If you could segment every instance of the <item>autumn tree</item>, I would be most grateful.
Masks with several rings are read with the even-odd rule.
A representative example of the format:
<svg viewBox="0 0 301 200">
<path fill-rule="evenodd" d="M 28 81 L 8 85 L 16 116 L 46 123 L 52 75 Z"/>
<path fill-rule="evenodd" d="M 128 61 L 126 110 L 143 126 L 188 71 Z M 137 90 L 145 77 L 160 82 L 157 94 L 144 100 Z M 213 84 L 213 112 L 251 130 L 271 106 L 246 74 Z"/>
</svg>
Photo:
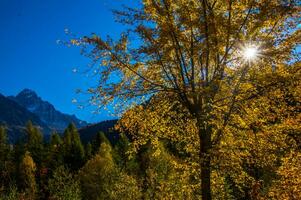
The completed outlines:
<svg viewBox="0 0 301 200">
<path fill-rule="evenodd" d="M 19 167 L 20 178 L 21 182 L 20 184 L 23 192 L 25 192 L 27 199 L 35 199 L 38 191 L 35 177 L 36 169 L 36 165 L 29 152 L 27 150 L 26 152 L 21 163 Z"/>
<path fill-rule="evenodd" d="M 200 196 L 194 191 L 193 185 L 190 178 L 185 171 L 187 169 L 183 165 L 179 159 L 171 155 L 164 146 L 162 142 L 160 142 L 156 145 L 151 145 L 151 143 L 145 146 L 146 150 L 142 156 L 141 165 L 143 165 L 142 170 L 144 173 L 142 177 L 143 181 L 143 198 L 146 199 L 196 199 Z"/>
<path fill-rule="evenodd" d="M 59 200 L 81 200 L 81 193 L 80 184 L 78 180 L 65 168 L 63 166 L 59 166 L 53 173 L 53 177 L 49 179 L 48 184 L 48 189 L 50 194 L 50 198 L 52 199 Z"/>
<path fill-rule="evenodd" d="M 79 174 L 83 193 L 86 198 L 91 199 L 140 199 L 141 195 L 140 190 L 135 179 L 134 178 L 119 170 L 113 159 L 112 154 L 112 149 L 110 145 L 106 143 L 102 143 L 100 147 L 100 151 L 93 158 L 87 162 L 81 170 Z"/>
<path fill-rule="evenodd" d="M 271 199 L 300 199 L 301 197 L 301 192 L 300 188 L 301 182 L 300 168 L 301 164 L 301 153 L 299 152 L 291 152 L 283 159 L 282 160 L 282 165 L 277 171 L 277 175 L 279 175 L 280 179 L 274 182 L 274 183 L 269 192 L 268 197 Z"/>
<path fill-rule="evenodd" d="M 173 1 L 169 0 L 147 0 L 142 2 L 139 8 L 128 8 L 124 11 L 116 11 L 117 19 L 121 22 L 131 26 L 130 30 L 123 33 L 118 41 L 114 41 L 110 38 L 105 40 L 95 35 L 78 39 L 72 39 L 71 43 L 77 45 L 83 45 L 85 53 L 92 58 L 94 62 L 100 62 L 100 67 L 91 71 L 99 75 L 99 86 L 87 90 L 92 94 L 91 103 L 106 104 L 114 99 L 125 100 L 144 100 L 140 97 L 163 93 L 167 95 L 170 100 L 179 102 L 188 115 L 196 124 L 199 144 L 198 149 L 202 200 L 212 200 L 211 177 L 212 149 L 220 143 L 225 134 L 224 130 L 241 103 L 262 94 L 277 82 L 266 80 L 260 86 L 256 84 L 258 80 L 263 78 L 265 74 L 270 73 L 280 65 L 287 62 L 291 63 L 299 61 L 296 45 L 300 39 L 300 28 L 298 24 L 300 17 L 298 1 L 284 1 L 250 0 L 246 1 L 198 0 Z M 256 63 L 250 59 L 250 55 L 257 57 Z M 140 42 L 131 43 L 130 38 Z M 247 50 L 247 55 L 242 55 Z"/>
</svg>

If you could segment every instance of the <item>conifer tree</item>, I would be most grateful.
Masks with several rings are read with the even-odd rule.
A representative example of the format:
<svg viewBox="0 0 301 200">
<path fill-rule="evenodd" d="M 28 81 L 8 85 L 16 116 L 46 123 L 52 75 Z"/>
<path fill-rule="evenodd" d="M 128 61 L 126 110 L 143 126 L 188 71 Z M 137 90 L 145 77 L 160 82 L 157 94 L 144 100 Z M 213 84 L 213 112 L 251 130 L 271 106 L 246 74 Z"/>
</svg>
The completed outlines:
<svg viewBox="0 0 301 200">
<path fill-rule="evenodd" d="M 6 188 L 4 187 L 10 184 L 10 182 L 9 184 L 12 175 L 13 165 L 11 158 L 11 153 L 9 144 L 7 139 L 7 135 L 5 127 L 1 126 L 0 127 L 0 192 Z"/>
<path fill-rule="evenodd" d="M 21 196 L 19 192 L 18 191 L 17 187 L 15 185 L 11 185 L 7 188 L 7 192 L 5 194 L 1 194 L 0 192 L 0 199 L 3 200 L 19 200 Z"/>
<path fill-rule="evenodd" d="M 113 156 L 116 163 L 120 168 L 128 172 L 129 174 L 134 175 L 139 175 L 140 171 L 139 162 L 138 164 L 137 155 L 134 153 L 130 153 L 131 148 L 131 144 L 128 138 L 125 134 L 121 133 L 120 134 L 119 139 L 114 147 Z"/>
<path fill-rule="evenodd" d="M 70 124 L 65 131 L 63 141 L 63 145 L 64 161 L 70 169 L 75 170 L 79 169 L 83 165 L 85 157 L 85 155 L 84 148 L 80 139 L 79 134 L 74 124 Z"/>
<path fill-rule="evenodd" d="M 92 143 L 93 154 L 96 154 L 99 150 L 101 144 L 104 143 L 111 145 L 110 141 L 108 139 L 102 131 L 101 131 L 97 133 L 95 138 Z"/>
<path fill-rule="evenodd" d="M 0 169 L 2 171 L 1 169 L 3 169 L 4 162 L 8 159 L 9 151 L 9 145 L 7 140 L 7 136 L 5 128 L 2 126 L 0 126 Z"/>
<path fill-rule="evenodd" d="M 92 156 L 92 146 L 90 142 L 85 146 L 85 157 L 86 161 L 90 159 Z"/>
<path fill-rule="evenodd" d="M 63 147 L 62 143 L 63 143 L 61 138 L 57 133 L 53 133 L 50 138 L 50 140 L 48 154 L 47 162 L 48 162 L 47 166 L 52 170 L 54 170 L 59 166 L 63 165 L 64 163 Z"/>
<path fill-rule="evenodd" d="M 45 155 L 43 155 L 44 151 L 43 150 L 44 146 L 43 145 L 43 136 L 41 132 L 37 127 L 33 125 L 31 121 L 29 121 L 26 126 L 27 140 L 26 147 L 27 151 L 29 151 L 34 161 L 37 165 L 39 168 L 41 165 Z"/>
<path fill-rule="evenodd" d="M 61 146 L 62 141 L 60 135 L 58 133 L 54 132 L 51 136 L 50 141 L 50 145 L 55 148 L 59 146 L 60 144 Z"/>
</svg>

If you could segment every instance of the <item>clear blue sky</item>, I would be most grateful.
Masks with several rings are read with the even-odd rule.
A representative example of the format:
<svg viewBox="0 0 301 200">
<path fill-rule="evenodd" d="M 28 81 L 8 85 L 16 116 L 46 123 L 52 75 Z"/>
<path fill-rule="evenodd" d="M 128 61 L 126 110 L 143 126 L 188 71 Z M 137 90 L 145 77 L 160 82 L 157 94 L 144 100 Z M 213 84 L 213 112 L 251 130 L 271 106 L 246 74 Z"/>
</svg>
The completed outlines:
<svg viewBox="0 0 301 200">
<path fill-rule="evenodd" d="M 120 8 L 122 4 L 127 4 L 130 0 L 0 0 L 0 93 L 7 95 L 14 95 L 24 88 L 30 88 L 37 92 L 39 96 L 53 104 L 59 110 L 66 113 L 74 114 L 80 118 L 90 122 L 95 122 L 112 118 L 105 110 L 97 115 L 91 113 L 92 108 L 88 108 L 81 110 L 71 103 L 72 99 L 79 97 L 75 94 L 75 90 L 79 88 L 85 88 L 96 83 L 90 79 L 79 73 L 75 74 L 72 71 L 73 68 L 83 68 L 89 64 L 88 59 L 80 55 L 79 49 L 74 47 L 70 48 L 56 43 L 57 40 L 66 40 L 67 38 L 63 30 L 67 28 L 78 35 L 88 35 L 93 32 L 103 36 L 110 35 L 114 37 L 118 36 L 122 29 L 120 25 L 115 22 L 110 9 L 116 9 Z"/>
</svg>

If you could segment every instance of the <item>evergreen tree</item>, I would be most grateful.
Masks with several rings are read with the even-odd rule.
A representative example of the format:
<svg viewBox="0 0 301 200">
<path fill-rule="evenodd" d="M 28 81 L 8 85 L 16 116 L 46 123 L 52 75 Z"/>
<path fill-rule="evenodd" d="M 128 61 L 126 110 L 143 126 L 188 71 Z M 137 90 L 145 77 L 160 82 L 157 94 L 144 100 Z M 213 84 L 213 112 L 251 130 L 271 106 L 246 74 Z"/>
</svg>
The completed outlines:
<svg viewBox="0 0 301 200">
<path fill-rule="evenodd" d="M 50 138 L 49 148 L 48 152 L 47 165 L 51 170 L 54 170 L 59 166 L 64 164 L 63 155 L 62 140 L 58 134 L 57 133 L 53 133 Z"/>
<path fill-rule="evenodd" d="M 44 152 L 43 147 L 44 149 L 43 142 L 43 136 L 39 129 L 33 125 L 31 121 L 29 121 L 26 126 L 27 139 L 26 148 L 31 154 L 32 157 L 34 161 L 37 165 L 40 168 L 45 155 L 43 155 Z"/>
<path fill-rule="evenodd" d="M 7 138 L 6 131 L 4 127 L 0 126 L 0 171 L 3 171 L 4 167 L 4 162 L 7 160 L 9 151 L 9 146 L 7 142 Z"/>
<path fill-rule="evenodd" d="M 8 188 L 8 190 L 6 194 L 2 194 L 2 196 L 0 193 L 0 199 L 3 200 L 18 200 L 20 199 L 20 195 L 18 191 L 16 186 L 14 185 L 10 185 Z"/>
<path fill-rule="evenodd" d="M 125 170 L 130 174 L 135 175 L 139 175 L 140 170 L 139 168 L 139 164 L 137 159 L 137 155 L 133 153 L 129 154 L 130 152 L 131 144 L 128 138 L 125 134 L 121 133 L 119 139 L 114 147 L 113 156 L 116 163 L 121 169 Z"/>
<path fill-rule="evenodd" d="M 90 159 L 92 156 L 92 146 L 90 142 L 85 146 L 85 157 L 86 161 Z"/>
<path fill-rule="evenodd" d="M 64 156 L 64 161 L 70 169 L 74 170 L 78 170 L 84 163 L 85 155 L 84 148 L 80 139 L 79 134 L 74 124 L 70 124 L 65 131 L 63 140 L 64 144 L 63 150 Z"/>
<path fill-rule="evenodd" d="M 26 150 L 24 142 L 18 141 L 13 147 L 12 156 L 12 160 L 14 168 L 13 173 L 14 178 L 16 181 L 17 186 L 19 187 L 21 184 L 20 174 L 21 174 L 19 169 L 24 157 Z"/>
<path fill-rule="evenodd" d="M 1 192 L 1 191 L 6 189 L 6 186 L 10 184 L 10 182 L 13 170 L 13 165 L 10 155 L 11 157 L 11 153 L 9 144 L 7 138 L 6 130 L 5 127 L 1 126 L 0 127 L 0 194 Z"/>
<path fill-rule="evenodd" d="M 62 141 L 61 138 L 58 133 L 54 132 L 55 133 L 52 133 L 50 140 L 50 144 L 52 147 L 56 147 L 60 145 L 61 145 Z"/>
<path fill-rule="evenodd" d="M 0 127 L 0 157 L 1 155 L 0 159 L 2 159 L 2 156 L 3 158 L 8 148 L 7 134 L 6 131 L 5 127 L 1 126 Z"/>
<path fill-rule="evenodd" d="M 92 143 L 92 148 L 93 154 L 96 154 L 99 150 L 101 144 L 104 143 L 111 145 L 110 141 L 108 139 L 102 131 L 101 131 L 97 133 L 95 138 Z"/>
</svg>

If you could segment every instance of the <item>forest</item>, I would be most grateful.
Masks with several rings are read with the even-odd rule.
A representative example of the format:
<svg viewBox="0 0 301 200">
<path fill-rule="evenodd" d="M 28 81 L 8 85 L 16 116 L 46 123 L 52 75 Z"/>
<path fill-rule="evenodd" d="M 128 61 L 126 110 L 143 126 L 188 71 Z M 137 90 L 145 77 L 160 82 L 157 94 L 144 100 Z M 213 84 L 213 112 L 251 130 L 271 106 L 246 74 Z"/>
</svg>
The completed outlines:
<svg viewBox="0 0 301 200">
<path fill-rule="evenodd" d="M 300 45 L 301 35 L 300 18 L 301 2 L 296 0 L 144 0 L 136 7 L 124 6 L 124 10 L 113 10 L 116 20 L 125 29 L 118 39 L 108 36 L 104 38 L 96 34 L 80 36 L 70 33 L 64 44 L 69 47 L 80 49 L 81 55 L 91 59 L 91 64 L 87 66 L 86 73 L 98 79 L 95 86 L 79 90 L 90 97 L 89 103 L 99 109 L 112 103 L 121 114 L 114 128 L 119 134 L 119 139 L 115 142 L 109 141 L 104 133 L 99 133 L 90 143 L 82 144 L 76 126 L 70 124 L 63 134 L 53 133 L 49 142 L 45 142 L 39 129 L 28 122 L 26 129 L 27 138 L 13 145 L 7 143 L 5 127 L 1 127 L 0 142 L 1 199 L 86 199 L 90 200 L 113 199 L 149 199 L 254 200 L 273 199 L 296 200 L 301 199 L 301 83 Z"/>
</svg>

